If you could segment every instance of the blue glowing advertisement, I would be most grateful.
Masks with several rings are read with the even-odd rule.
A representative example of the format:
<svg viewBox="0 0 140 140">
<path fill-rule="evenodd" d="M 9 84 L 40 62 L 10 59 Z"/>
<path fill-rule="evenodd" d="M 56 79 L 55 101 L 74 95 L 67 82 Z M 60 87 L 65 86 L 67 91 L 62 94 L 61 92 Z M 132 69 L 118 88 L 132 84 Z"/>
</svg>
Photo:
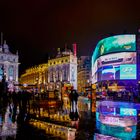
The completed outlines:
<svg viewBox="0 0 140 140">
<path fill-rule="evenodd" d="M 136 79 L 136 65 L 134 64 L 127 64 L 123 65 L 120 65 L 120 79 Z"/>
<path fill-rule="evenodd" d="M 136 109 L 126 108 L 120 108 L 120 115 L 123 116 L 137 116 L 137 110 Z"/>
<path fill-rule="evenodd" d="M 120 79 L 119 72 L 120 69 L 119 66 L 115 66 L 109 65 L 111 66 L 104 66 L 102 69 L 101 80 L 111 80 Z"/>
<path fill-rule="evenodd" d="M 127 64 L 123 65 L 115 65 L 117 66 L 110 65 L 99 68 L 97 72 L 97 81 L 108 80 L 119 80 L 130 79 L 135 80 L 137 78 L 136 74 L 137 76 L 136 72 L 137 72 L 136 68 L 136 64 Z"/>
<path fill-rule="evenodd" d="M 107 80 L 117 80 L 132 79 L 136 79 L 136 71 L 137 73 L 136 64 L 136 52 L 121 52 L 123 53 L 118 53 L 110 54 L 103 56 L 102 56 L 96 60 L 94 66 L 93 64 L 92 73 L 93 83 L 98 81 Z"/>
</svg>

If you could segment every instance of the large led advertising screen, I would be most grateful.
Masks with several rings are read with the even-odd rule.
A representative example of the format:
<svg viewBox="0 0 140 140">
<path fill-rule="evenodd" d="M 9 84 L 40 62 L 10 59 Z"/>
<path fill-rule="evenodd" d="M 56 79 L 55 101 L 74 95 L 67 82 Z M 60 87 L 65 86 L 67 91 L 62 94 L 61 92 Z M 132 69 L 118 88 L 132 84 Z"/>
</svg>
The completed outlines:
<svg viewBox="0 0 140 140">
<path fill-rule="evenodd" d="M 110 65 L 115 65 L 130 64 L 136 64 L 136 52 L 121 52 L 121 53 L 107 54 L 109 55 L 102 56 L 95 61 L 97 61 L 94 66 L 95 66 L 95 71 L 101 67 L 107 66 Z"/>
<path fill-rule="evenodd" d="M 118 36 L 114 36 L 106 38 L 100 41 L 97 45 L 94 51 L 93 56 L 93 61 L 95 62 L 96 59 L 102 55 L 109 54 L 109 53 L 124 52 L 131 52 L 136 51 L 136 36 L 134 35 L 116 35 Z"/>
<path fill-rule="evenodd" d="M 134 81 L 137 77 L 137 69 L 136 64 L 126 64 L 122 65 L 110 65 L 99 68 L 94 75 L 94 82 L 105 80 L 121 80 L 134 79 Z"/>
<path fill-rule="evenodd" d="M 94 66 L 92 70 L 92 74 L 95 82 L 103 80 L 117 80 L 132 79 L 136 79 L 137 77 L 136 72 L 137 74 L 136 61 L 136 52 L 120 52 L 122 53 L 107 54 L 109 55 L 102 56 L 95 61 Z"/>
<path fill-rule="evenodd" d="M 135 35 L 117 35 L 119 36 L 115 36 L 104 39 L 99 42 L 96 47 L 92 57 L 92 79 L 93 83 L 103 80 L 119 80 L 136 79 L 137 77 L 136 72 L 137 74 L 136 67 L 136 39 Z M 129 69 L 129 73 L 128 71 Z"/>
</svg>

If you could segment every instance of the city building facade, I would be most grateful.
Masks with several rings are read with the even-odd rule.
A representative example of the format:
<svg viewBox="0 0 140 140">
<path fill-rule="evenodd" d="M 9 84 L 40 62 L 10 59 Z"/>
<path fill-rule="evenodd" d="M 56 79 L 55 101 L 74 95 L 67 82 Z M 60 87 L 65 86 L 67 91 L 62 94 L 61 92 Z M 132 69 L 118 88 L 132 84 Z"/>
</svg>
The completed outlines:
<svg viewBox="0 0 140 140">
<path fill-rule="evenodd" d="M 18 84 L 18 71 L 19 65 L 18 58 L 19 60 L 18 52 L 15 54 L 11 53 L 9 49 L 9 47 L 6 42 L 5 40 L 4 43 L 1 41 L 0 50 L 0 81 L 2 81 L 4 75 L 6 81 L 8 84 L 8 89 L 10 90 L 14 90 L 14 84 Z"/>
<path fill-rule="evenodd" d="M 21 75 L 20 82 L 22 84 L 28 85 L 32 84 L 36 84 L 40 86 L 38 87 L 43 87 L 41 86 L 45 85 L 42 91 L 47 90 L 51 91 L 52 90 L 57 90 L 61 92 L 62 92 L 63 88 L 67 87 L 69 85 L 73 87 L 75 89 L 77 89 L 77 63 L 76 48 L 76 44 L 73 44 L 73 52 L 69 49 L 65 48 L 65 50 L 61 52 L 60 49 L 61 48 L 58 48 L 56 57 L 54 58 L 49 59 L 47 63 L 45 64 L 39 65 L 28 69 L 25 73 Z"/>
<path fill-rule="evenodd" d="M 90 84 L 91 80 L 91 57 L 89 56 L 82 56 L 78 58 L 78 74 L 77 72 L 78 76 L 77 74 L 78 84 L 78 92 L 81 93 L 81 92 L 85 93 L 86 91 L 86 86 L 87 88 Z"/>
<path fill-rule="evenodd" d="M 48 65 L 46 64 L 41 64 L 37 66 L 35 66 L 26 70 L 24 74 L 21 75 L 20 80 L 20 84 L 21 84 L 26 87 L 27 86 L 31 86 L 33 90 L 39 90 L 37 91 L 42 92 L 48 89 L 47 84 L 46 85 L 48 78 L 48 73 L 47 68 L 48 70 Z"/>
</svg>

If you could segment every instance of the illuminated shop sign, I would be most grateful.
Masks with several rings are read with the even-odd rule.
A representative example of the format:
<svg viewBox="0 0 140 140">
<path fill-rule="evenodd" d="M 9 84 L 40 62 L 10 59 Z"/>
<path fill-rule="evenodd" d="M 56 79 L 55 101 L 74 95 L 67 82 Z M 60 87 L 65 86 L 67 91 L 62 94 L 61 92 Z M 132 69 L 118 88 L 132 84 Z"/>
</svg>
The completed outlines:
<svg viewBox="0 0 140 140">
<path fill-rule="evenodd" d="M 136 109 L 126 108 L 120 108 L 120 115 L 123 116 L 137 116 L 137 110 Z"/>
</svg>

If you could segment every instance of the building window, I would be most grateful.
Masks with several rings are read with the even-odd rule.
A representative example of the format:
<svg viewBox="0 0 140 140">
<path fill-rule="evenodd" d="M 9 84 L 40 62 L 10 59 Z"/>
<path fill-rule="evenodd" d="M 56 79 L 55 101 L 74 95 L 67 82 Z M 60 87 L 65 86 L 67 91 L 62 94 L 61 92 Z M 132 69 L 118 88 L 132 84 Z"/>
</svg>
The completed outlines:
<svg viewBox="0 0 140 140">
<path fill-rule="evenodd" d="M 3 69 L 1 64 L 0 66 L 0 80 L 1 80 L 3 73 Z"/>
<path fill-rule="evenodd" d="M 13 66 L 10 66 L 8 70 L 9 78 L 11 80 L 13 80 L 14 74 L 14 70 Z"/>
<path fill-rule="evenodd" d="M 1 60 L 3 60 L 3 56 L 1 56 Z"/>
</svg>

